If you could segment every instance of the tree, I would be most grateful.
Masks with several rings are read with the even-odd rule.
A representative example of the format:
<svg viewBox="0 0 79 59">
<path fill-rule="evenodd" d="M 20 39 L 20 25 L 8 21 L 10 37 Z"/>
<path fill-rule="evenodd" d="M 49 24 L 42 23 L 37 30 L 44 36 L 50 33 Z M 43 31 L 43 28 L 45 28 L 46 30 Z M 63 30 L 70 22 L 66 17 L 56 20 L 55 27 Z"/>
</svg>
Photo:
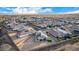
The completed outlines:
<svg viewBox="0 0 79 59">
<path fill-rule="evenodd" d="M 52 23 L 51 25 L 49 25 L 46 27 L 52 28 L 53 27 Z"/>
</svg>

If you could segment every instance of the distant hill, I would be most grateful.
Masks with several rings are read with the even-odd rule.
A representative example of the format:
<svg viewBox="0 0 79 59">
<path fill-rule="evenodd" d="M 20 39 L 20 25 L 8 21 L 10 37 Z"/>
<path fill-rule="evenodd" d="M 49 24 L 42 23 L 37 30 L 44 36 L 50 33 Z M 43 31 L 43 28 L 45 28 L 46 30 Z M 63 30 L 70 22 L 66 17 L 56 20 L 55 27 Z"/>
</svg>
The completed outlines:
<svg viewBox="0 0 79 59">
<path fill-rule="evenodd" d="M 79 13 L 75 13 L 71 14 L 0 14 L 0 17 L 7 16 L 24 16 L 37 17 L 68 17 L 75 16 L 79 16 Z"/>
</svg>

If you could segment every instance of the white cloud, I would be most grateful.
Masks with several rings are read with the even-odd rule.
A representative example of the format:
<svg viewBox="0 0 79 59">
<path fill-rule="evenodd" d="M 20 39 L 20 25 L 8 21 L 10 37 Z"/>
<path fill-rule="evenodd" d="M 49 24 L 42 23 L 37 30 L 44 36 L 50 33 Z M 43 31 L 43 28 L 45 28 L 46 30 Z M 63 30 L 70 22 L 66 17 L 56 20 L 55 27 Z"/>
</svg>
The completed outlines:
<svg viewBox="0 0 79 59">
<path fill-rule="evenodd" d="M 44 9 L 40 9 L 39 13 L 53 13 L 53 10 L 51 8 L 48 8 Z"/>
<path fill-rule="evenodd" d="M 43 9 L 40 7 L 26 7 L 28 8 L 22 7 L 18 7 L 14 9 L 13 9 L 12 13 L 15 14 L 37 14 L 44 13 L 48 13 L 52 12 L 52 9 L 51 8 L 47 8 Z"/>
<path fill-rule="evenodd" d="M 47 8 L 43 11 L 48 12 L 53 12 L 51 8 Z"/>
<path fill-rule="evenodd" d="M 4 14 L 8 14 L 8 12 L 7 11 L 3 11 L 0 13 Z"/>
<path fill-rule="evenodd" d="M 8 10 L 12 10 L 12 8 L 5 8 Z"/>
<path fill-rule="evenodd" d="M 16 8 L 11 12 L 14 14 L 36 14 L 38 13 L 34 10 L 33 9 L 29 10 L 29 8 L 23 8 L 19 7 L 21 8 Z"/>
<path fill-rule="evenodd" d="M 63 13 L 65 14 L 74 14 L 79 13 L 79 10 L 75 10 L 77 11 L 65 12 Z"/>
</svg>

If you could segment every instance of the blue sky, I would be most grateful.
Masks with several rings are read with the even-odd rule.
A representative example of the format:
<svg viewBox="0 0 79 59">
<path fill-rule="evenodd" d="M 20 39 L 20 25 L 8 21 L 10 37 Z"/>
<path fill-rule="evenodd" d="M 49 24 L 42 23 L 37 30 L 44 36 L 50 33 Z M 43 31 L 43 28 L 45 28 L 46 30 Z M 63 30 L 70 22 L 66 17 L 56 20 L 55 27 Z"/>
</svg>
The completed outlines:
<svg viewBox="0 0 79 59">
<path fill-rule="evenodd" d="M 0 13 L 3 14 L 55 14 L 68 13 L 79 13 L 79 7 L 0 7 Z"/>
</svg>

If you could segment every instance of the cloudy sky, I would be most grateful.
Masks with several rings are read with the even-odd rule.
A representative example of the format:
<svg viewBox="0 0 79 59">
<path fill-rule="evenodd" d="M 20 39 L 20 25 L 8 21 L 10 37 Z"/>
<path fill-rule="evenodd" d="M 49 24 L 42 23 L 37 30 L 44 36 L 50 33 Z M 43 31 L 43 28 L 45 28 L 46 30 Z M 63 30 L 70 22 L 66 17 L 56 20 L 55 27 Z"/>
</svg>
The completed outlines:
<svg viewBox="0 0 79 59">
<path fill-rule="evenodd" d="M 79 13 L 79 7 L 0 7 L 0 13 L 3 14 L 56 14 L 69 13 Z"/>
</svg>

